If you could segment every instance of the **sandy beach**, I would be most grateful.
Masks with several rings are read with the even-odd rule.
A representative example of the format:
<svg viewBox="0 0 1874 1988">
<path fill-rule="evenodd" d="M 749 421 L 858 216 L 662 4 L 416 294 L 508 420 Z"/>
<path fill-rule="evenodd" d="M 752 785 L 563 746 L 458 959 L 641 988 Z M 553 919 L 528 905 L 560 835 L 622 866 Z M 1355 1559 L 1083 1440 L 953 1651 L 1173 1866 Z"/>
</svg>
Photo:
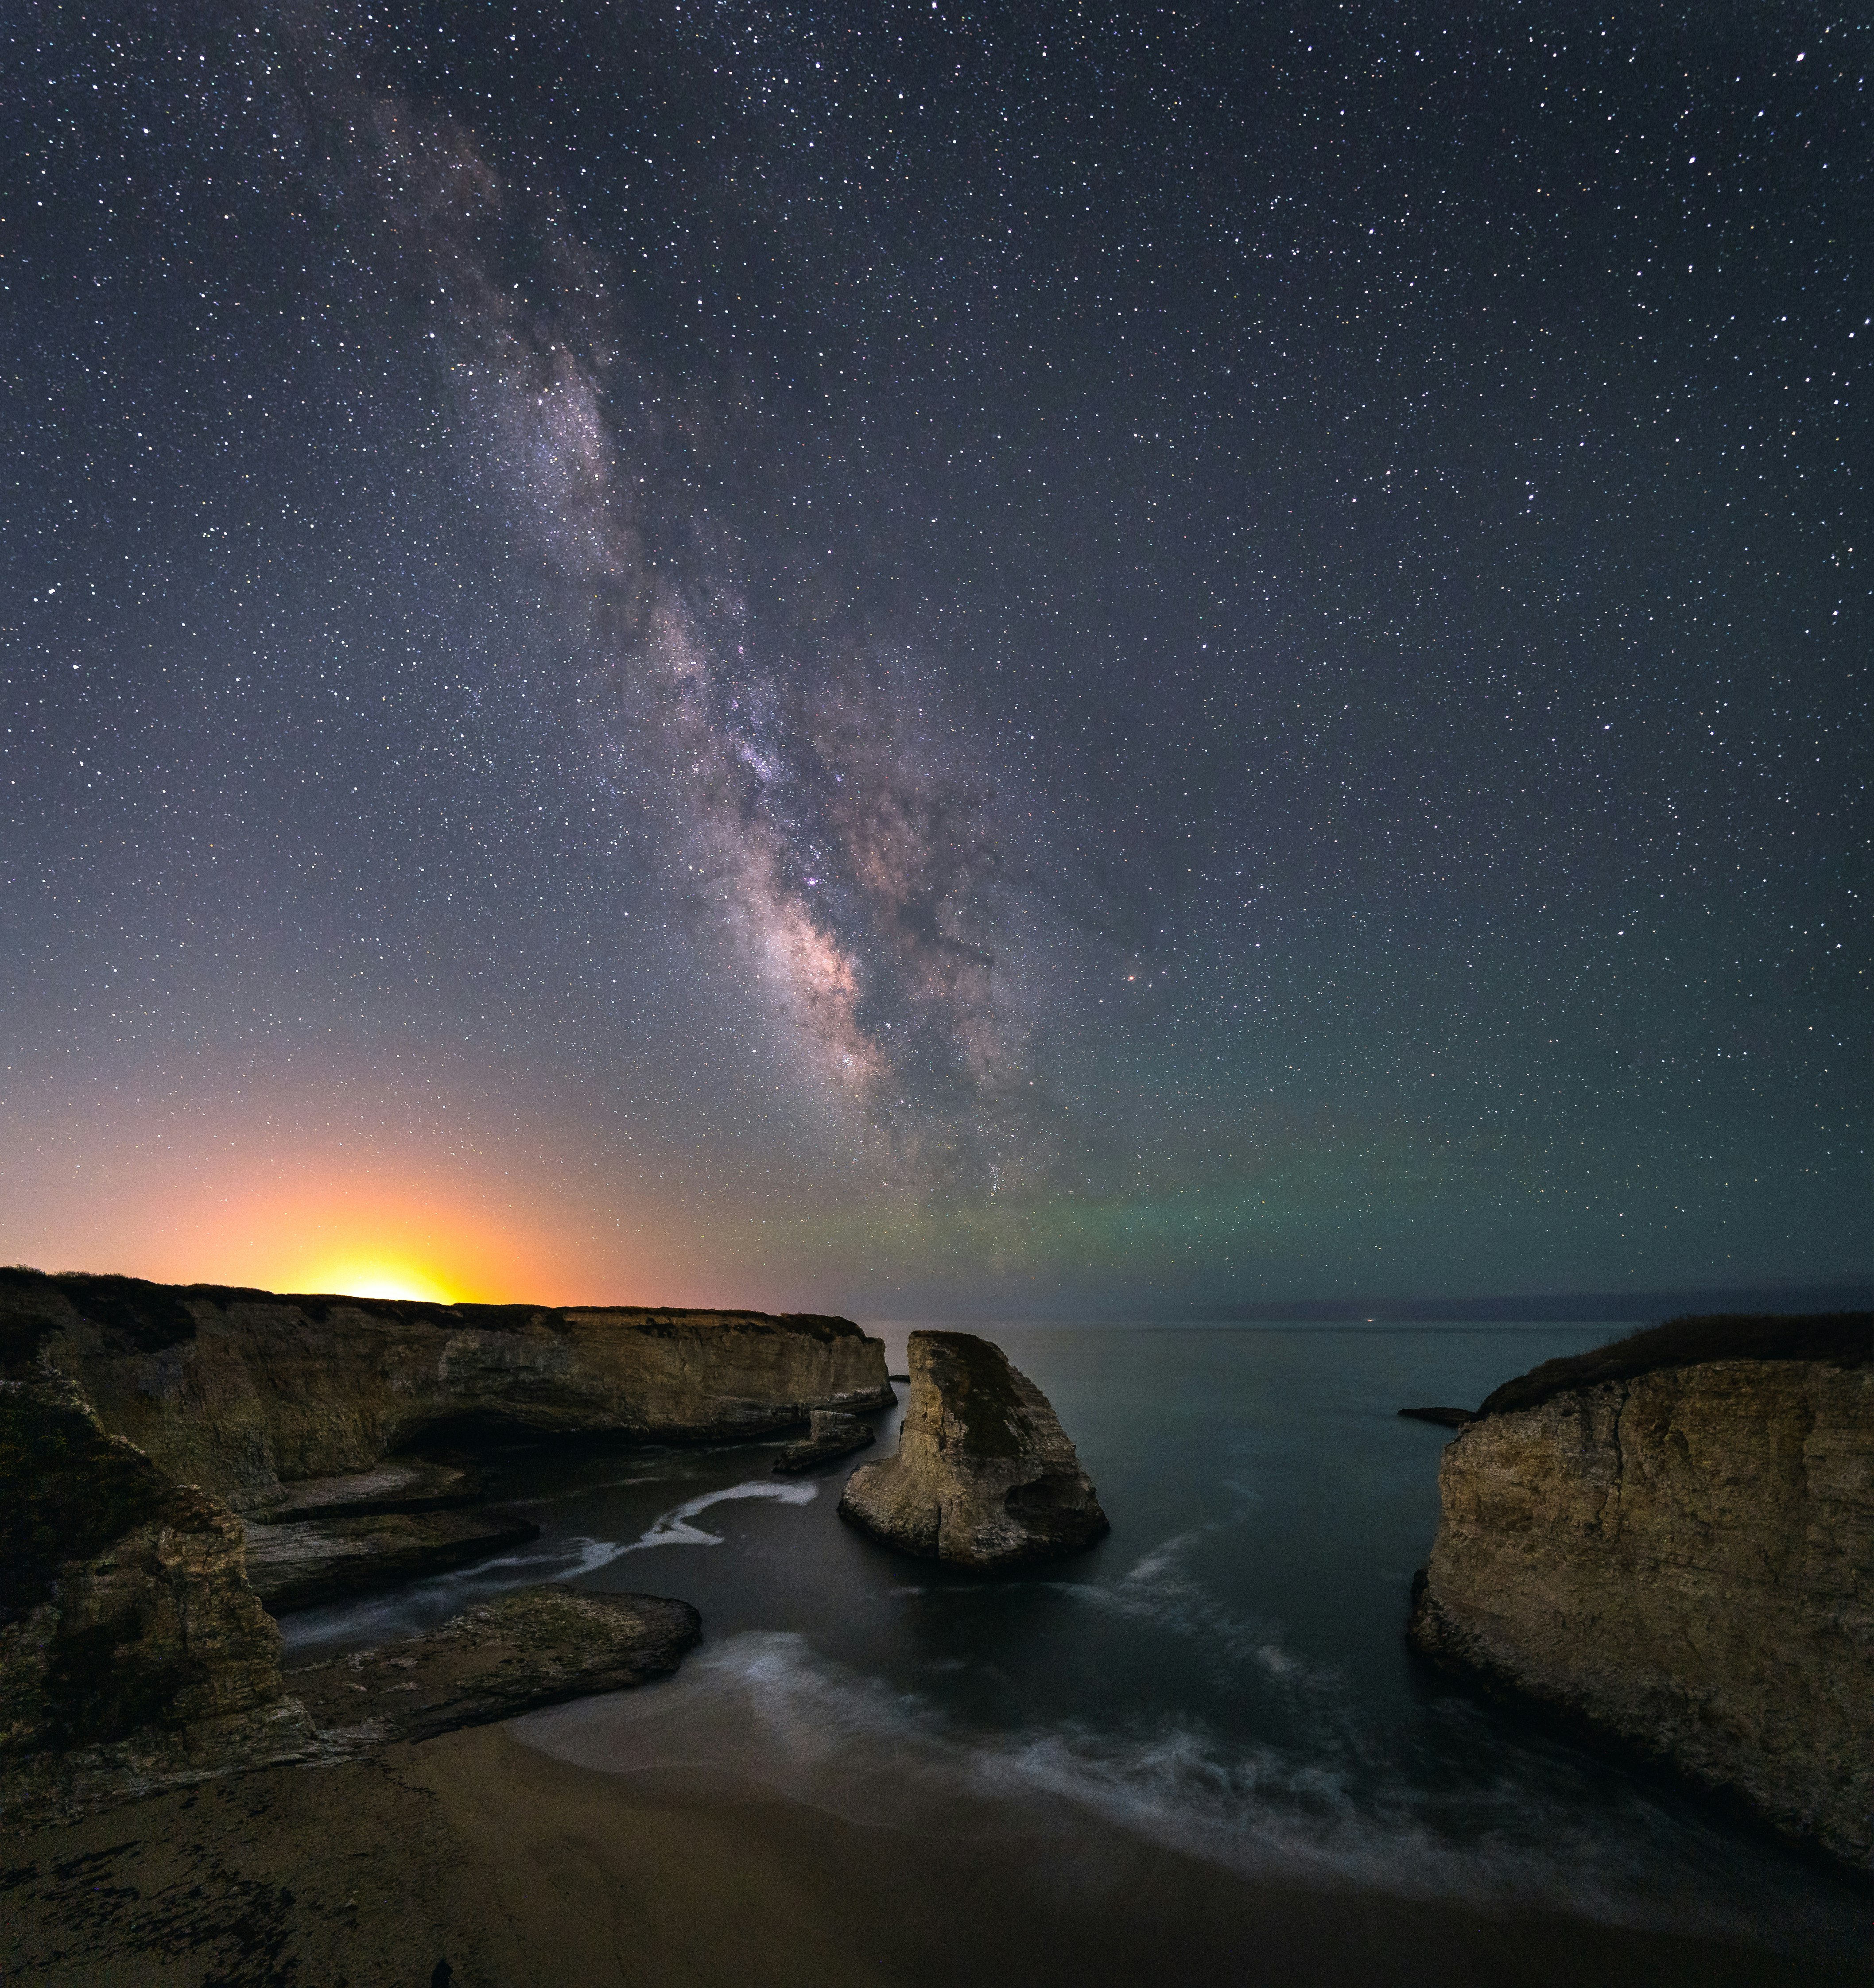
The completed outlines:
<svg viewBox="0 0 1874 1988">
<path fill-rule="evenodd" d="M 51 1988 L 211 1988 L 211 1984 L 306 1984 L 307 1988 L 579 1988 L 885 1987 L 885 1984 L 1192 1983 L 1459 1984 L 1848 1983 L 1859 1969 L 1551 1915 L 1487 1915 L 1365 1892 L 1260 1885 L 1079 1817 L 1025 1822 L 1016 1812 L 964 1803 L 912 1830 L 861 1826 L 745 1782 L 594 1771 L 548 1757 L 496 1726 L 392 1748 L 372 1761 L 220 1780 L 6 1843 L 4 1976 Z"/>
</svg>

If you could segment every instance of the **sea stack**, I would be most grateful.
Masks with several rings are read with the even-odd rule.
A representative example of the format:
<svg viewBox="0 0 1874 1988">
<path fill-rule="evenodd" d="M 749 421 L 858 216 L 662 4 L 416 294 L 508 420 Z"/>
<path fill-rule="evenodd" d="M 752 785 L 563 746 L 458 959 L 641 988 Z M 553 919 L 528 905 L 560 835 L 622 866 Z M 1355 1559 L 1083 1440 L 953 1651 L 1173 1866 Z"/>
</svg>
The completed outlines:
<svg viewBox="0 0 1874 1988">
<path fill-rule="evenodd" d="M 1439 1472 L 1441 1519 L 1428 1567 L 1417 1582 L 1409 1639 L 1422 1655 L 1500 1693 L 1558 1711 L 1746 1804 L 1782 1832 L 1865 1871 L 1874 1845 L 1874 1317 L 1682 1319 L 1575 1359 L 1550 1362 L 1496 1391 L 1445 1449 Z"/>
<path fill-rule="evenodd" d="M 912 1333 L 908 1341 L 909 1399 L 897 1454 L 854 1470 L 840 1503 L 840 1513 L 901 1551 L 965 1567 L 989 1569 L 1055 1557 L 1089 1547 L 1110 1529 L 1094 1489 L 1046 1398 L 991 1342 L 963 1332 Z"/>
</svg>

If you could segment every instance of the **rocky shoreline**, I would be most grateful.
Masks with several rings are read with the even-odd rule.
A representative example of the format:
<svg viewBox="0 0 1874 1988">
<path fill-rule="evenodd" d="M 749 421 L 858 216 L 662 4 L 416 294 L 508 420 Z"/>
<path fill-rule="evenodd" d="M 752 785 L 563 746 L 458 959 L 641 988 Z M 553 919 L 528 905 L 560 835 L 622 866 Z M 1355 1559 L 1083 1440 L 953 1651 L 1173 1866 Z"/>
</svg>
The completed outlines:
<svg viewBox="0 0 1874 1988">
<path fill-rule="evenodd" d="M 0 1270 L 0 1356 L 9 1371 L 42 1364 L 79 1388 L 107 1429 L 132 1442 L 174 1480 L 197 1485 L 249 1517 L 304 1503 L 307 1481 L 358 1476 L 421 1449 L 472 1448 L 492 1437 L 611 1436 L 669 1441 L 723 1440 L 760 1435 L 807 1422 L 815 1408 L 864 1413 L 894 1406 L 881 1344 L 849 1320 L 821 1315 L 631 1307 L 446 1305 L 147 1283 L 133 1279 Z"/>
<path fill-rule="evenodd" d="M 11 1826 L 65 1818 L 228 1773 L 311 1762 L 636 1682 L 671 1669 L 700 1631 L 695 1611 L 682 1602 L 534 1589 L 466 1611 L 430 1635 L 360 1660 L 283 1674 L 276 1615 L 478 1561 L 539 1535 L 532 1521 L 487 1508 L 472 1461 L 394 1453 L 428 1438 L 459 1450 L 477 1439 L 739 1437 L 894 1403 L 880 1342 L 844 1319 L 737 1313 L 394 1304 L 0 1270 L 0 1807 Z"/>
<path fill-rule="evenodd" d="M 458 1568 L 538 1538 L 540 1526 L 516 1516 L 483 1508 L 413 1513 L 382 1512 L 284 1522 L 243 1521 L 247 1581 L 270 1612 L 279 1615 L 389 1588 L 426 1575 Z"/>
<path fill-rule="evenodd" d="M 740 1314 L 546 1312 L 489 1324 L 464 1308 L 394 1307 L 0 1273 L 0 1804 L 12 1825 L 73 1817 L 173 1787 L 276 1766 L 320 1763 L 668 1673 L 701 1633 L 686 1603 L 535 1588 L 471 1608 L 420 1639 L 285 1672 L 276 1615 L 469 1564 L 537 1535 L 532 1521 L 491 1508 L 471 1438 L 739 1435 L 808 1424 L 773 1466 L 780 1473 L 821 1468 L 874 1440 L 856 1408 L 892 1401 L 881 1344 L 846 1321 Z M 1414 1591 L 1409 1642 L 1441 1669 L 1670 1767 L 1852 1871 L 1869 1871 L 1874 1840 L 1874 1319 L 1683 1320 L 1506 1382 L 1478 1408 L 1399 1410 L 1457 1432 L 1443 1456 L 1438 1537 Z M 840 1514 L 894 1549 L 969 1570 L 1017 1567 L 1084 1550 L 1109 1529 L 1094 1488 L 1049 1402 L 993 1344 L 966 1333 L 915 1332 L 908 1343 L 909 1399 L 897 1452 L 851 1472 Z M 428 1455 L 376 1453 L 393 1431 L 416 1429 L 449 1445 Z M 506 1358 L 511 1398 L 489 1375 Z M 384 1373 L 403 1376 L 387 1408 Z"/>
</svg>

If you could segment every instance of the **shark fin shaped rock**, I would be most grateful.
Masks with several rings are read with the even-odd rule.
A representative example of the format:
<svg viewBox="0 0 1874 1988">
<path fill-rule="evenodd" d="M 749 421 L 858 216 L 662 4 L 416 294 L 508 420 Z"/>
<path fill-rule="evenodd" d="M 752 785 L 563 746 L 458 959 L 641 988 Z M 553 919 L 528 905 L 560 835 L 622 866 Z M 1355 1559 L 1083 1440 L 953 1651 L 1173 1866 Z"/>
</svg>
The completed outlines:
<svg viewBox="0 0 1874 1988">
<path fill-rule="evenodd" d="M 973 1334 L 920 1330 L 908 1341 L 909 1398 L 896 1455 L 861 1466 L 850 1477 L 839 1507 L 841 1514 L 900 1550 L 960 1567 L 989 1569 L 1054 1558 L 1089 1547 L 1109 1531 L 1109 1523 L 1071 1442 L 1043 1393 L 994 1344 Z"/>
</svg>

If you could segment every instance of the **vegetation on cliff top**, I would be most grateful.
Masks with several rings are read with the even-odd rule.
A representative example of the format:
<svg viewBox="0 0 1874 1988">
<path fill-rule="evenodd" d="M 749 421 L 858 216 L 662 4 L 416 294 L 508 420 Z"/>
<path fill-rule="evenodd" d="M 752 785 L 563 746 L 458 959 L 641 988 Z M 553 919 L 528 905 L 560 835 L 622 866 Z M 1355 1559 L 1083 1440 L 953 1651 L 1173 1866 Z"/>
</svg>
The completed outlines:
<svg viewBox="0 0 1874 1988">
<path fill-rule="evenodd" d="M 1842 1368 L 1874 1364 L 1874 1313 L 1862 1311 L 1809 1315 L 1730 1314 L 1688 1316 L 1673 1319 L 1585 1354 L 1545 1362 L 1493 1391 L 1477 1411 L 1477 1418 L 1531 1408 L 1561 1392 L 1660 1371 L 1721 1361 L 1811 1361 Z"/>
</svg>

